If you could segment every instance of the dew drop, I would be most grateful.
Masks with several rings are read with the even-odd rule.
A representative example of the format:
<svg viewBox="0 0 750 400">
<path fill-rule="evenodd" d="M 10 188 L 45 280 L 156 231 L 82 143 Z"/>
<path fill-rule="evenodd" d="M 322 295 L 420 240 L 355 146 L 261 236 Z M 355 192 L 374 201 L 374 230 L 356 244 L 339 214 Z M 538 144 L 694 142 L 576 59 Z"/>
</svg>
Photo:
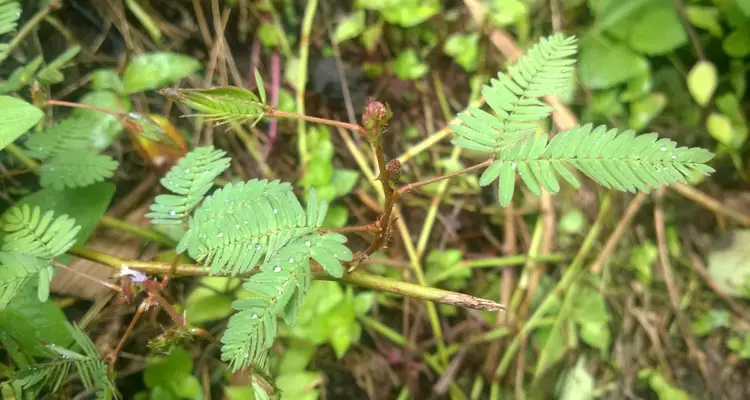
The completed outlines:
<svg viewBox="0 0 750 400">
<path fill-rule="evenodd" d="M 676 155 L 673 154 L 671 157 L 672 159 L 676 159 L 677 158 Z"/>
<path fill-rule="evenodd" d="M 274 267 L 273 271 L 276 272 L 280 272 L 281 270 L 282 269 L 278 266 Z"/>
<path fill-rule="evenodd" d="M 255 249 L 256 251 L 261 249 L 261 245 L 260 244 L 256 244 L 255 247 Z"/>
<path fill-rule="evenodd" d="M 278 209 L 274 209 L 273 212 L 274 214 L 278 214 L 279 210 Z"/>
<path fill-rule="evenodd" d="M 289 258 L 289 263 L 294 263 L 294 258 Z"/>
<path fill-rule="evenodd" d="M 516 169 L 516 164 L 514 161 L 512 164 L 511 162 L 511 167 L 512 169 Z"/>
<path fill-rule="evenodd" d="M 253 319 L 257 319 L 258 317 L 259 316 L 255 313 L 253 313 L 251 317 Z"/>
<path fill-rule="evenodd" d="M 242 222 L 246 225 L 248 225 L 248 221 L 246 220 L 245 220 Z"/>
<path fill-rule="evenodd" d="M 175 216 L 176 215 L 176 211 L 175 210 L 171 210 L 167 213 L 171 216 Z"/>
<path fill-rule="evenodd" d="M 659 149 L 664 152 L 665 150 L 666 152 L 667 148 L 663 146 Z"/>
<path fill-rule="evenodd" d="M 336 258 L 338 258 L 338 254 L 336 253 L 335 253 L 332 255 Z"/>
<path fill-rule="evenodd" d="M 249 353 L 245 353 L 244 356 L 244 358 L 249 358 Z"/>
<path fill-rule="evenodd" d="M 311 245 L 311 240 L 310 242 L 309 240 L 305 242 L 305 245 L 308 247 L 312 246 Z"/>
<path fill-rule="evenodd" d="M 188 168 L 184 169 L 184 171 L 185 173 L 189 173 L 190 172 L 190 168 Z"/>
<path fill-rule="evenodd" d="M 220 232 L 220 233 L 217 234 L 217 237 L 221 238 L 225 235 L 224 234 Z"/>
</svg>

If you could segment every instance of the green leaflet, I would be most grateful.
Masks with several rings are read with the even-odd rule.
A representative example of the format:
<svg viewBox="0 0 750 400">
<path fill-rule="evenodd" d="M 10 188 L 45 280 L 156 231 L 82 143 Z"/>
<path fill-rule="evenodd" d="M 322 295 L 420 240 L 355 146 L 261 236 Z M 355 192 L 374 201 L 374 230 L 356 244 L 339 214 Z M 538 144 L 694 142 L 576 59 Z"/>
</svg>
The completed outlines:
<svg viewBox="0 0 750 400">
<path fill-rule="evenodd" d="M 6 233 L 2 249 L 4 251 L 20 253 L 46 259 L 51 259 L 64 253 L 75 243 L 77 234 L 80 229 L 76 224 L 75 220 L 66 215 L 62 215 L 55 218 L 52 210 L 42 214 L 41 209 L 37 207 L 32 208 L 25 204 L 20 207 L 14 207 L 6 212 L 3 223 L 3 229 Z"/>
<path fill-rule="evenodd" d="M 591 123 L 558 133 L 551 141 L 546 134 L 521 139 L 512 147 L 502 151 L 495 162 L 485 170 L 480 179 L 480 184 L 484 186 L 499 178 L 499 196 L 501 205 L 508 205 L 514 192 L 516 172 L 534 194 L 541 194 L 541 187 L 554 194 L 560 190 L 557 174 L 572 185 L 578 187 L 578 181 L 568 168 L 574 167 L 605 187 L 630 192 L 641 191 L 646 192 L 661 185 L 673 184 L 679 182 L 685 183 L 688 176 L 694 172 L 709 173 L 715 171 L 704 164 L 713 158 L 713 153 L 700 148 L 677 147 L 675 142 L 665 138 L 660 139 L 653 133 L 636 136 L 633 131 L 618 132 L 601 126 L 594 129 Z"/>
<path fill-rule="evenodd" d="M 37 159 L 43 160 L 53 156 L 59 153 L 75 150 L 88 149 L 91 143 L 90 135 L 95 123 L 94 119 L 83 117 L 68 117 L 56 123 L 44 131 L 35 133 L 29 137 L 25 144 L 27 155 Z"/>
<path fill-rule="evenodd" d="M 110 156 L 102 154 L 97 154 L 87 150 L 74 150 L 57 154 L 48 160 L 39 168 L 40 174 L 40 182 L 43 187 L 51 187 L 57 190 L 61 190 L 65 188 L 74 188 L 88 186 L 97 182 L 101 182 L 113 176 L 116 169 L 119 163 Z"/>
<path fill-rule="evenodd" d="M 46 389 L 52 393 L 58 392 L 62 386 L 70 370 L 74 367 L 84 387 L 89 391 L 97 390 L 97 399 L 111 399 L 117 391 L 108 374 L 107 365 L 101 358 L 96 348 L 87 335 L 76 326 L 66 323 L 67 327 L 75 342 L 75 347 L 81 350 L 77 351 L 52 344 L 45 346 L 46 351 L 44 355 L 47 360 L 18 371 L 18 379 L 24 388 L 32 388 L 42 390 Z"/>
<path fill-rule="evenodd" d="M 65 215 L 55 218 L 53 211 L 47 211 L 43 216 L 39 207 L 32 208 L 26 204 L 9 209 L 5 214 L 2 223 L 2 229 L 6 232 L 0 254 L 0 310 L 5 308 L 9 302 L 13 299 L 34 276 L 38 276 L 38 299 L 43 302 L 47 300 L 49 293 L 49 286 L 52 276 L 51 260 L 67 251 L 75 243 L 77 235 L 81 228 L 77 225 L 75 220 Z"/>
<path fill-rule="evenodd" d="M 46 260 L 30 255 L 20 253 L 0 251 L 0 310 L 3 310 L 14 297 L 22 290 L 25 285 L 41 271 L 49 266 L 50 262 Z"/>
<path fill-rule="evenodd" d="M 463 124 L 453 124 L 451 127 L 457 135 L 453 142 L 457 146 L 471 150 L 497 154 L 520 137 L 527 135 L 536 129 L 539 121 L 545 118 L 551 113 L 552 109 L 540 100 L 543 96 L 558 94 L 567 89 L 575 61 L 571 56 L 575 55 L 577 50 L 575 37 L 566 38 L 559 33 L 549 38 L 543 38 L 513 65 L 509 69 L 510 76 L 500 73 L 496 79 L 492 79 L 489 86 L 485 85 L 482 91 L 487 103 L 495 114 L 494 116 L 477 108 L 469 108 L 468 113 L 458 114 Z"/>
<path fill-rule="evenodd" d="M 3 35 L 16 29 L 18 20 L 21 15 L 21 3 L 17 0 L 0 0 L 0 35 Z M 0 64 L 8 56 L 3 52 L 8 48 L 8 43 L 0 43 Z M 0 145 L 0 149 L 4 147 L 4 145 Z"/>
<path fill-rule="evenodd" d="M 162 185 L 175 194 L 160 195 L 156 197 L 155 202 L 150 208 L 151 212 L 146 215 L 154 224 L 180 224 L 193 209 L 203 200 L 203 196 L 212 188 L 214 179 L 230 166 L 230 158 L 224 157 L 226 152 L 210 147 L 200 147 L 192 151 L 180 160 L 160 181 Z"/>
</svg>

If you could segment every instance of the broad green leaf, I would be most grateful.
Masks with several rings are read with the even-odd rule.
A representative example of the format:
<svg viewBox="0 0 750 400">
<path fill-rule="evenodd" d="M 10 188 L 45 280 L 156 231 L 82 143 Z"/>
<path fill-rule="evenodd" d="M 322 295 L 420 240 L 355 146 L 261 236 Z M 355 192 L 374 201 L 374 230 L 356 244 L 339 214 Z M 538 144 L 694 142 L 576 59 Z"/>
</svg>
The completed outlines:
<svg viewBox="0 0 750 400">
<path fill-rule="evenodd" d="M 691 400 L 692 398 L 689 394 L 676 387 L 672 386 L 662 375 L 655 371 L 650 369 L 646 369 L 639 371 L 638 376 L 641 379 L 647 379 L 648 383 L 651 388 L 657 395 L 659 400 Z"/>
<path fill-rule="evenodd" d="M 324 227 L 328 229 L 336 229 L 341 228 L 345 226 L 349 218 L 349 214 L 347 208 L 340 205 L 332 205 L 329 209 L 323 224 Z"/>
<path fill-rule="evenodd" d="M 189 353 L 184 349 L 180 347 L 173 347 L 169 355 L 165 356 L 157 355 L 146 358 L 146 367 L 144 371 L 144 382 L 148 388 L 152 388 L 159 385 L 168 386 L 172 382 L 180 381 L 184 375 L 192 375 L 193 361 Z"/>
<path fill-rule="evenodd" d="M 407 28 L 415 26 L 424 22 L 442 10 L 439 0 L 357 0 L 355 4 L 357 8 L 364 9 L 378 10 L 387 22 Z"/>
<path fill-rule="evenodd" d="M 735 94 L 738 98 L 743 98 L 745 94 L 746 90 L 747 82 L 747 77 L 745 71 L 745 66 L 742 60 L 731 60 L 730 65 L 730 71 L 729 75 L 732 86 L 734 88 Z"/>
<path fill-rule="evenodd" d="M 379 21 L 366 28 L 360 37 L 360 42 L 365 48 L 368 52 L 372 52 L 380 40 L 382 36 L 383 27 L 384 23 L 381 19 Z"/>
<path fill-rule="evenodd" d="M 262 44 L 266 47 L 271 48 L 279 44 L 279 40 L 278 33 L 276 29 L 273 24 L 266 22 L 262 22 L 258 29 L 258 36 Z"/>
<path fill-rule="evenodd" d="M 629 264 L 630 268 L 634 270 L 639 281 L 648 287 L 652 280 L 652 272 L 653 266 L 658 256 L 658 249 L 651 243 L 647 243 L 649 242 L 633 247 L 630 257 Z"/>
<path fill-rule="evenodd" d="M 116 71 L 109 68 L 102 68 L 94 71 L 91 76 L 92 78 L 92 88 L 95 90 L 111 90 L 117 93 L 124 93 L 124 88 L 123 83 Z"/>
<path fill-rule="evenodd" d="M 733 297 L 750 298 L 750 246 L 746 245 L 750 242 L 750 230 L 735 230 L 730 232 L 723 237 L 716 240 L 714 245 L 708 257 L 708 263 L 707 268 L 710 275 L 716 283 L 724 292 Z"/>
<path fill-rule="evenodd" d="M 737 6 L 742 12 L 746 17 L 750 17 L 750 0 L 735 0 L 735 3 Z"/>
<path fill-rule="evenodd" d="M 731 315 L 729 311 L 725 309 L 711 309 L 710 311 L 700 316 L 695 320 L 693 321 L 692 330 L 695 335 L 701 336 L 705 336 L 715 329 L 720 328 L 729 327 Z"/>
<path fill-rule="evenodd" d="M 564 375 L 557 391 L 558 395 L 557 400 L 590 400 L 594 399 L 594 394 L 595 384 L 594 379 L 588 371 L 586 367 L 586 358 L 582 355 L 573 367 Z"/>
<path fill-rule="evenodd" d="M 656 8 L 650 9 L 630 27 L 631 32 L 628 38 L 628 43 L 634 50 L 651 55 L 666 54 L 688 42 L 688 37 L 677 12 L 673 4 Z"/>
<path fill-rule="evenodd" d="M 74 341 L 66 324 L 67 318 L 54 302 L 48 301 L 40 303 L 37 294 L 37 282 L 32 280 L 17 294 L 4 310 L 0 311 L 0 331 L 8 335 L 22 347 L 25 353 L 41 355 L 46 354 L 42 348 L 42 343 L 54 344 L 63 347 L 68 346 Z"/>
<path fill-rule="evenodd" d="M 489 18 L 492 24 L 498 27 L 505 27 L 512 24 L 521 23 L 521 24 L 526 23 L 526 19 L 528 18 L 528 7 L 523 1 L 517 0 L 493 0 L 490 4 Z"/>
<path fill-rule="evenodd" d="M 591 89 L 606 89 L 623 83 L 634 77 L 639 75 L 648 70 L 648 61 L 622 44 L 602 37 L 592 38 L 581 40 L 581 53 L 579 61 L 579 71 L 582 82 Z"/>
<path fill-rule="evenodd" d="M 536 329 L 533 334 L 534 340 L 541 350 L 534 374 L 541 377 L 551 366 L 555 364 L 565 355 L 566 349 L 565 337 L 563 333 L 564 329 L 567 335 L 575 335 L 575 329 L 568 330 L 568 327 L 573 327 L 573 324 L 567 324 L 567 327 L 556 325 Z"/>
<path fill-rule="evenodd" d="M 201 384 L 197 377 L 190 374 L 186 374 L 172 381 L 170 387 L 173 393 L 177 395 L 181 399 L 203 399 L 203 392 Z"/>
<path fill-rule="evenodd" d="M 3 120 L 0 124 L 0 150 L 4 148 L 35 125 L 44 115 L 41 110 L 22 100 L 8 96 L 0 96 L 0 120 Z"/>
<path fill-rule="evenodd" d="M 610 29 L 621 24 L 629 24 L 632 19 L 636 15 L 653 0 L 632 0 L 628 1 L 608 0 L 588 0 L 588 6 L 595 16 L 596 20 L 594 24 L 594 32 L 599 32 Z"/>
<path fill-rule="evenodd" d="M 581 210 L 575 209 L 571 209 L 563 214 L 559 222 L 559 227 L 560 231 L 568 234 L 581 233 L 586 226 L 587 222 L 585 214 Z"/>
<path fill-rule="evenodd" d="M 76 108 L 72 114 L 75 117 L 80 117 L 92 122 L 90 126 L 92 146 L 94 150 L 103 150 L 110 146 L 119 136 L 124 130 L 122 123 L 115 116 L 92 110 L 80 108 Z M 132 105 L 130 100 L 125 96 L 120 96 L 113 92 L 108 90 L 91 91 L 78 100 L 80 104 L 91 105 L 107 109 L 114 112 L 119 112 L 126 113 L 130 111 Z"/>
<path fill-rule="evenodd" d="M 750 333 L 746 333 L 744 336 L 740 337 L 735 336 L 728 339 L 727 342 L 727 347 L 737 354 L 740 358 L 745 359 L 750 359 Z"/>
<path fill-rule="evenodd" d="M 724 114 L 716 113 L 712 113 L 707 120 L 707 129 L 711 136 L 719 142 L 727 146 L 732 146 L 733 140 L 733 131 L 731 119 Z"/>
<path fill-rule="evenodd" d="M 212 321 L 222 319 L 228 317 L 232 311 L 231 307 L 232 299 L 229 295 L 225 295 L 217 292 L 209 288 L 198 286 L 191 292 L 186 301 L 186 307 L 187 321 L 189 324 L 200 325 L 208 321 Z"/>
<path fill-rule="evenodd" d="M 652 120 L 661 113 L 666 105 L 667 97 L 661 93 L 653 93 L 635 102 L 630 104 L 630 115 L 629 124 L 630 128 L 638 132 L 646 128 L 651 121 Z"/>
<path fill-rule="evenodd" d="M 398 57 L 393 62 L 392 67 L 394 72 L 399 79 L 406 80 L 414 80 L 419 79 L 426 75 L 429 70 L 429 66 L 420 60 L 415 50 L 411 48 L 401 51 Z"/>
<path fill-rule="evenodd" d="M 477 67 L 477 62 L 479 50 L 479 36 L 476 32 L 471 34 L 454 34 L 448 37 L 443 49 L 446 54 L 450 56 L 463 68 L 468 72 L 474 72 Z"/>
<path fill-rule="evenodd" d="M 340 43 L 358 36 L 365 30 L 366 24 L 366 19 L 365 12 L 361 10 L 358 10 L 347 16 L 340 21 L 336 27 L 335 33 L 334 35 L 336 43 Z"/>
<path fill-rule="evenodd" d="M 281 400 L 317 400 L 319 396 L 316 383 L 323 377 L 318 372 L 300 371 L 295 373 L 279 375 L 275 381 L 275 384 L 281 393 Z"/>
<path fill-rule="evenodd" d="M 154 52 L 137 56 L 128 64 L 123 73 L 123 83 L 125 91 L 127 94 L 165 87 L 178 80 L 188 76 L 196 72 L 201 69 L 201 63 L 191 57 L 182 54 L 167 52 Z"/>
<path fill-rule="evenodd" d="M 700 61 L 694 65 L 694 66 L 689 73 L 687 79 L 687 83 L 690 93 L 699 105 L 705 106 L 712 97 L 717 85 L 718 75 L 716 68 L 710 61 Z"/>
<path fill-rule="evenodd" d="M 589 345 L 602 351 L 602 355 L 607 352 L 611 343 L 611 332 L 608 324 L 611 319 L 607 305 L 600 292 L 589 287 L 582 287 L 576 294 L 573 318 L 580 326 L 580 336 L 583 341 Z"/>
<path fill-rule="evenodd" d="M 631 79 L 627 82 L 626 89 L 620 94 L 620 100 L 626 102 L 631 102 L 639 100 L 650 93 L 653 87 L 653 82 L 652 75 L 650 70 L 646 70 L 645 73 L 639 75 Z"/>
<path fill-rule="evenodd" d="M 720 20 L 720 14 L 717 8 L 708 6 L 690 5 L 686 5 L 685 9 L 688 20 L 696 27 L 707 30 L 715 37 L 723 37 L 723 31 Z"/>
<path fill-rule="evenodd" d="M 731 57 L 738 58 L 742 58 L 750 54 L 750 23 L 746 23 L 745 25 L 729 34 L 723 41 L 722 46 L 725 53 Z"/>
<path fill-rule="evenodd" d="M 359 172 L 354 170 L 344 169 L 335 169 L 332 174 L 331 182 L 335 188 L 336 192 L 336 197 L 344 196 L 351 192 L 355 186 L 359 177 Z"/>
</svg>

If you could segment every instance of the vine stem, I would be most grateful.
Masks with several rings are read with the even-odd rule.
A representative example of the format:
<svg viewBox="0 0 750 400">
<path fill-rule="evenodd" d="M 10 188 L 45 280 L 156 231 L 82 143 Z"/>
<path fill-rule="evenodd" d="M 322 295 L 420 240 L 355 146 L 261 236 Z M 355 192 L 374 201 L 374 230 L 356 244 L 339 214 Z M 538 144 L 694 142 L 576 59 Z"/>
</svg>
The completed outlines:
<svg viewBox="0 0 750 400">
<path fill-rule="evenodd" d="M 336 280 L 345 283 L 382 292 L 386 292 L 411 297 L 417 299 L 460 307 L 489 311 L 496 311 L 505 309 L 504 305 L 488 300 L 461 293 L 425 286 L 414 284 L 357 271 L 347 273 L 341 278 L 334 278 L 326 273 L 318 266 L 313 266 L 313 279 L 320 280 Z M 122 267 L 154 275 L 165 275 L 173 271 L 173 276 L 209 276 L 209 271 L 199 264 L 178 264 L 173 270 L 173 265 L 169 263 L 147 262 L 135 260 L 127 260 L 105 253 L 79 246 L 75 246 L 68 251 L 69 254 L 108 266 L 119 271 Z M 254 270 L 240 276 L 251 276 L 258 272 Z"/>
<path fill-rule="evenodd" d="M 275 109 L 271 109 L 265 113 L 265 116 L 271 118 L 287 118 L 322 124 L 332 126 L 339 127 L 356 132 L 357 133 L 363 135 L 365 134 L 365 129 L 360 125 L 318 117 L 310 116 L 298 113 L 288 112 Z"/>
<path fill-rule="evenodd" d="M 488 160 L 454 172 L 440 176 L 435 177 L 420 181 L 407 184 L 401 187 L 397 191 L 397 196 L 401 196 L 408 192 L 418 188 L 447 179 L 451 178 L 482 168 L 487 167 L 492 164 L 496 160 L 492 159 L 488 159 Z"/>
<path fill-rule="evenodd" d="M 75 108 L 80 108 L 87 109 L 100 112 L 114 116 L 121 120 L 123 116 L 121 113 L 114 112 L 110 110 L 103 108 L 95 106 L 90 105 L 58 100 L 46 100 L 43 104 L 46 106 L 54 105 Z"/>
</svg>

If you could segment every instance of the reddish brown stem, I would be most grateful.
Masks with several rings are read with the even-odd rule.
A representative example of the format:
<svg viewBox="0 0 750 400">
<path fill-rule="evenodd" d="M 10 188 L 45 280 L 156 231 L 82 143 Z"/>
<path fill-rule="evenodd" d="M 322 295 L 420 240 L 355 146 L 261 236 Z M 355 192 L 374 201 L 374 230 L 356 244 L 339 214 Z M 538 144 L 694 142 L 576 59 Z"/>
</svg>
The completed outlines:
<svg viewBox="0 0 750 400">
<path fill-rule="evenodd" d="M 291 112 L 287 112 L 274 109 L 270 109 L 265 114 L 266 117 L 273 118 L 287 118 L 306 121 L 310 122 L 339 127 L 350 130 L 362 135 L 366 134 L 365 128 L 360 125 L 354 124 L 317 117 L 309 116 Z"/>
<path fill-rule="evenodd" d="M 72 102 L 57 100 L 48 100 L 43 103 L 47 106 L 52 105 L 64 106 L 76 108 L 80 108 L 92 110 L 112 115 L 120 119 L 124 116 L 120 113 L 114 112 L 105 108 Z"/>
<path fill-rule="evenodd" d="M 381 183 L 384 192 L 385 202 L 383 216 L 375 223 L 379 227 L 380 233 L 375 238 L 369 247 L 365 251 L 365 255 L 371 255 L 380 248 L 388 235 L 389 227 L 394 204 L 398 199 L 398 193 L 394 189 L 390 181 L 390 175 L 386 165 L 384 152 L 382 145 L 382 135 L 378 132 L 369 132 L 368 137 L 374 138 L 372 144 L 379 169 L 379 173 L 377 178 Z M 373 129 L 379 129 L 377 126 Z"/>
<path fill-rule="evenodd" d="M 149 306 L 149 299 L 146 299 L 141 303 L 137 309 L 135 314 L 128 327 L 126 331 L 121 338 L 114 350 L 109 354 L 108 359 L 110 365 L 114 365 L 117 359 L 117 355 L 118 355 L 124 345 L 127 338 L 134 328 L 135 325 L 142 314 Z"/>
<path fill-rule="evenodd" d="M 335 229 L 326 229 L 323 231 L 329 232 L 340 233 L 365 232 L 379 232 L 380 230 L 374 222 L 370 224 L 364 225 L 351 226 Z"/>
<path fill-rule="evenodd" d="M 160 305 L 170 317 L 178 326 L 182 326 L 185 324 L 184 320 L 180 315 L 168 301 L 159 293 L 161 287 L 157 283 L 151 280 L 147 280 L 143 282 L 144 289 L 145 288 L 149 295 L 149 298 Z"/>
<path fill-rule="evenodd" d="M 405 185 L 401 187 L 397 190 L 397 196 L 401 196 L 406 193 L 410 191 L 418 188 L 424 186 L 457 176 L 478 169 L 491 165 L 495 161 L 494 159 L 490 159 L 483 162 L 452 173 L 427 179 L 423 181 L 415 182 Z"/>
</svg>

